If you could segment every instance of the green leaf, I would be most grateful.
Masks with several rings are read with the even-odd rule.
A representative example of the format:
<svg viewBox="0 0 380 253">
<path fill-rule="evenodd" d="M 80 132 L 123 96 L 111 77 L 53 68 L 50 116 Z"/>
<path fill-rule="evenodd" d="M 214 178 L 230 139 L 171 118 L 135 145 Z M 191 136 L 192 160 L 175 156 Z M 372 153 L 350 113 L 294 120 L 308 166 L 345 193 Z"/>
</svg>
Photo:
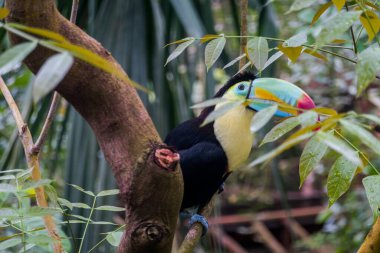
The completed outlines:
<svg viewBox="0 0 380 253">
<path fill-rule="evenodd" d="M 270 106 L 255 113 L 254 117 L 252 118 L 251 125 L 250 129 L 252 133 L 256 132 L 266 125 L 274 115 L 276 112 L 278 108 L 278 105 L 276 104 L 271 106 Z"/>
<path fill-rule="evenodd" d="M 10 184 L 1 183 L 0 186 L 0 192 L 8 192 L 13 193 L 17 192 L 17 190 L 15 186 Z"/>
<path fill-rule="evenodd" d="M 35 80 L 33 84 L 33 98 L 35 104 L 43 97 L 56 88 L 56 87 L 63 79 L 70 69 L 73 63 L 74 63 L 74 59 L 72 55 L 66 52 L 54 55 L 47 59 L 38 72 L 36 76 Z"/>
<path fill-rule="evenodd" d="M 376 75 L 380 70 L 380 48 L 373 46 L 371 46 L 362 51 L 358 56 L 358 60 L 356 66 L 356 70 L 357 88 L 358 90 L 357 95 L 358 97 L 376 77 Z"/>
<path fill-rule="evenodd" d="M 375 122 L 375 123 L 380 125 L 380 117 L 375 115 L 367 114 L 362 114 L 358 116 L 363 117 L 374 122 Z"/>
<path fill-rule="evenodd" d="M 328 146 L 332 149 L 344 156 L 350 161 L 358 166 L 362 167 L 363 165 L 361 159 L 356 156 L 356 152 L 341 139 L 334 136 L 335 135 L 330 135 L 324 132 L 320 131 L 317 133 L 317 137 Z"/>
<path fill-rule="evenodd" d="M 28 243 L 35 244 L 41 246 L 45 246 L 49 245 L 52 241 L 52 238 L 50 236 L 42 234 L 37 234 L 35 235 L 29 234 L 26 239 L 25 241 Z"/>
<path fill-rule="evenodd" d="M 104 190 L 98 193 L 97 196 L 97 197 L 106 196 L 112 195 L 116 195 L 120 193 L 120 190 L 118 189 L 111 189 L 109 190 Z"/>
<path fill-rule="evenodd" d="M 231 61 L 222 68 L 225 69 L 233 65 L 240 60 L 246 56 L 247 55 L 243 54 L 239 56 Z"/>
<path fill-rule="evenodd" d="M 256 68 L 259 72 L 262 71 L 263 67 L 264 67 L 266 62 L 268 59 L 268 54 L 269 50 L 268 43 L 266 39 L 262 37 L 253 37 L 255 38 L 249 40 L 247 44 L 247 47 L 248 57 L 251 62 Z"/>
<path fill-rule="evenodd" d="M 111 245 L 116 247 L 119 246 L 123 233 L 124 232 L 118 231 L 113 232 L 109 233 L 106 237 L 107 242 L 111 244 Z"/>
<path fill-rule="evenodd" d="M 205 108 L 209 107 L 214 106 L 219 103 L 229 101 L 225 98 L 221 97 L 216 97 L 218 98 L 213 98 L 200 103 L 192 106 L 189 108 L 194 109 L 198 109 Z"/>
<path fill-rule="evenodd" d="M 301 46 L 307 42 L 307 35 L 304 31 L 293 36 L 287 40 L 283 43 L 283 46 L 288 47 L 297 47 Z"/>
<path fill-rule="evenodd" d="M 298 116 L 297 117 L 303 128 L 310 126 L 311 126 L 317 123 L 318 117 L 318 113 L 314 111 L 308 111 L 303 113 Z"/>
<path fill-rule="evenodd" d="M 15 175 L 3 175 L 5 176 L 0 176 L 0 180 L 11 180 L 16 179 Z"/>
<path fill-rule="evenodd" d="M 219 37 L 221 38 L 214 39 L 209 42 L 206 46 L 205 51 L 205 62 L 207 69 L 207 71 L 212 67 L 217 60 L 221 54 L 224 48 L 226 41 L 225 37 Z"/>
<path fill-rule="evenodd" d="M 59 198 L 57 199 L 60 204 L 67 207 L 71 210 L 73 209 L 73 206 L 71 202 L 67 200 L 62 198 Z"/>
<path fill-rule="evenodd" d="M 307 133 L 302 135 L 301 135 L 287 141 L 286 141 L 276 148 L 269 152 L 265 154 L 260 156 L 249 164 L 248 166 L 251 167 L 253 167 L 257 165 L 275 157 L 283 152 L 288 149 L 299 143 L 304 140 L 311 137 L 314 134 L 312 133 Z"/>
<path fill-rule="evenodd" d="M 292 12 L 301 10 L 306 8 L 317 2 L 314 0 L 294 0 L 294 1 L 290 8 L 285 14 L 288 14 Z"/>
<path fill-rule="evenodd" d="M 21 214 L 25 217 L 39 217 L 49 215 L 54 215 L 62 212 L 60 208 L 44 207 L 34 206 L 29 208 L 21 210 Z"/>
<path fill-rule="evenodd" d="M 380 154 L 380 141 L 368 131 L 362 127 L 350 121 L 345 120 L 341 118 L 340 122 L 344 129 L 346 130 L 353 135 L 357 137 L 366 145 L 373 150 L 376 154 Z"/>
<path fill-rule="evenodd" d="M 34 181 L 30 181 L 24 184 L 22 190 L 25 191 L 32 189 L 34 189 L 38 187 L 47 185 L 51 184 L 52 180 L 48 179 L 40 179 L 42 180 Z"/>
<path fill-rule="evenodd" d="M 362 12 L 360 11 L 351 11 L 349 12 L 341 12 L 334 16 L 334 17 L 323 23 L 322 28 L 318 35 L 316 37 L 316 46 L 319 47 L 328 43 L 332 41 L 349 29 L 354 22 L 358 20 Z"/>
<path fill-rule="evenodd" d="M 22 242 L 21 238 L 12 238 L 10 239 L 9 239 L 0 243 L 0 250 L 4 250 L 15 246 L 21 244 Z"/>
<path fill-rule="evenodd" d="M 81 208 L 86 209 L 90 209 L 92 208 L 88 205 L 84 203 L 71 203 L 72 207 Z"/>
<path fill-rule="evenodd" d="M 309 140 L 306 144 L 304 149 L 301 155 L 299 165 L 300 186 L 301 188 L 305 180 L 312 170 L 317 166 L 319 162 L 325 154 L 327 150 L 328 146 L 320 140 L 316 134 L 314 137 Z"/>
<path fill-rule="evenodd" d="M 372 210 L 375 217 L 379 216 L 380 212 L 380 177 L 379 175 L 375 175 L 373 176 L 368 176 L 363 179 L 363 183 L 366 193 L 368 199 Z"/>
<path fill-rule="evenodd" d="M 113 206 L 103 205 L 105 206 L 100 206 L 95 208 L 95 210 L 113 211 L 119 212 L 120 211 L 125 211 L 125 208 L 124 208 Z"/>
<path fill-rule="evenodd" d="M 234 76 L 242 72 L 246 69 L 251 66 L 251 62 L 249 62 L 247 63 L 238 70 L 238 71 Z"/>
<path fill-rule="evenodd" d="M 204 126 L 214 121 L 218 118 L 224 115 L 231 110 L 241 105 L 244 101 L 245 100 L 240 100 L 236 101 L 229 101 L 224 103 L 218 107 L 213 110 L 206 118 L 202 124 L 201 126 Z"/>
<path fill-rule="evenodd" d="M 176 58 L 189 46 L 195 41 L 195 38 L 191 37 L 187 38 L 185 38 L 183 42 L 176 47 L 174 51 L 170 54 L 165 64 L 165 66 L 170 62 Z"/>
<path fill-rule="evenodd" d="M 287 119 L 278 124 L 269 131 L 265 136 L 260 145 L 260 146 L 266 143 L 275 141 L 293 129 L 300 124 L 300 123 L 297 117 L 291 117 Z"/>
<path fill-rule="evenodd" d="M 2 54 L 0 56 L 0 75 L 7 73 L 13 69 L 16 65 L 20 63 L 36 48 L 38 42 L 32 41 L 31 42 L 27 42 L 21 43 L 9 49 Z"/>
<path fill-rule="evenodd" d="M 91 223 L 92 220 L 86 217 L 79 215 L 71 214 L 68 216 L 76 218 L 80 220 L 86 221 L 90 221 Z M 71 223 L 71 220 L 70 221 Z"/>
<path fill-rule="evenodd" d="M 280 58 L 284 53 L 280 51 L 277 52 L 270 57 L 269 58 L 265 64 L 264 65 L 261 71 L 263 71 L 264 70 L 274 62 Z"/>
<path fill-rule="evenodd" d="M 21 172 L 25 170 L 22 169 L 13 169 L 15 170 L 10 170 L 0 171 L 0 174 L 10 173 Z"/>
<path fill-rule="evenodd" d="M 77 185 L 73 184 L 69 184 L 69 185 L 78 190 L 88 195 L 95 197 L 95 194 L 91 191 L 87 191 L 83 189 L 83 188 Z"/>
<path fill-rule="evenodd" d="M 340 156 L 334 163 L 329 173 L 327 181 L 327 192 L 329 199 L 329 207 L 338 199 L 348 190 L 355 175 L 357 165 L 348 160 L 345 156 Z M 355 154 L 358 160 L 359 158 L 357 151 Z"/>
<path fill-rule="evenodd" d="M 9 208 L 1 208 L 0 211 L 0 218 L 3 219 L 3 218 L 10 219 L 10 220 L 19 216 L 17 212 L 17 210 Z"/>
</svg>

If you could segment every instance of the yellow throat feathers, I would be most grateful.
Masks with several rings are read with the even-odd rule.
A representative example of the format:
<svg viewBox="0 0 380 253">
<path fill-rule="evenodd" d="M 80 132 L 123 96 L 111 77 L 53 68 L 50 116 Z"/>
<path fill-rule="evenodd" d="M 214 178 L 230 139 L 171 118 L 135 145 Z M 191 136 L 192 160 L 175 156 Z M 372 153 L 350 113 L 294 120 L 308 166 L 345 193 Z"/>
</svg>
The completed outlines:
<svg viewBox="0 0 380 253">
<path fill-rule="evenodd" d="M 241 105 L 229 111 L 225 114 L 215 120 L 214 125 L 214 131 L 217 139 L 221 145 L 226 154 L 228 161 L 228 170 L 232 171 L 236 169 L 246 161 L 250 153 L 253 142 L 253 136 L 250 130 L 250 125 L 254 112 L 248 109 L 243 105 Z M 219 104 L 215 107 L 217 108 L 223 104 Z"/>
</svg>

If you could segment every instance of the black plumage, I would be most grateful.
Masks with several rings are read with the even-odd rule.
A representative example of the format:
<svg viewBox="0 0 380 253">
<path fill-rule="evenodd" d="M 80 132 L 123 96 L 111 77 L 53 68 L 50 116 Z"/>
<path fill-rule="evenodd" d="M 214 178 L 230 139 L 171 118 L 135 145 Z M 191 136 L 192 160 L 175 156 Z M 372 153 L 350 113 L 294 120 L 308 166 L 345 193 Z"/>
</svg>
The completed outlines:
<svg viewBox="0 0 380 253">
<path fill-rule="evenodd" d="M 227 157 L 221 145 L 215 136 L 213 123 L 200 127 L 205 118 L 213 111 L 214 106 L 204 109 L 198 117 L 184 122 L 179 125 L 171 131 L 165 139 L 165 143 L 176 148 L 180 155 L 180 163 L 182 170 L 184 181 L 184 195 L 181 210 L 195 206 L 201 208 L 209 202 L 211 198 L 217 191 L 228 175 L 228 164 Z M 237 83 L 244 81 L 249 81 L 255 79 L 254 75 L 246 71 L 245 73 L 239 74 L 232 78 L 216 93 L 214 97 L 222 97 L 225 92 L 232 86 Z"/>
</svg>

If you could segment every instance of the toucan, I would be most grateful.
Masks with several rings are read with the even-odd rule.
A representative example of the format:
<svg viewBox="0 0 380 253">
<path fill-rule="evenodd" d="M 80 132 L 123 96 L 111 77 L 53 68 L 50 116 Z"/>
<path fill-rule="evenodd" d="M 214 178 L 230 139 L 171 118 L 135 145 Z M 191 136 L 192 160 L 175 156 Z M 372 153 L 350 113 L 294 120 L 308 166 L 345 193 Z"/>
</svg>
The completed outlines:
<svg viewBox="0 0 380 253">
<path fill-rule="evenodd" d="M 279 107 L 274 116 L 283 118 L 297 115 L 299 111 L 292 108 L 310 109 L 315 108 L 315 104 L 308 94 L 295 85 L 284 80 L 273 78 L 258 78 L 249 71 L 233 76 L 214 96 L 214 98 L 221 97 L 227 99 L 215 105 L 204 109 L 198 117 L 185 121 L 173 129 L 167 136 L 164 142 L 178 151 L 180 166 L 182 170 L 184 185 L 184 196 L 182 201 L 181 210 L 190 209 L 196 210 L 195 214 L 189 223 L 201 222 L 207 232 L 207 221 L 196 213 L 208 203 L 216 192 L 222 191 L 222 187 L 229 174 L 238 168 L 247 160 L 252 148 L 254 137 L 250 130 L 251 121 L 255 113 L 275 103 L 283 103 L 292 106 L 285 108 Z M 203 122 L 210 113 L 224 104 L 236 99 L 247 99 L 245 103 L 235 107 L 213 122 L 203 126 Z"/>
</svg>

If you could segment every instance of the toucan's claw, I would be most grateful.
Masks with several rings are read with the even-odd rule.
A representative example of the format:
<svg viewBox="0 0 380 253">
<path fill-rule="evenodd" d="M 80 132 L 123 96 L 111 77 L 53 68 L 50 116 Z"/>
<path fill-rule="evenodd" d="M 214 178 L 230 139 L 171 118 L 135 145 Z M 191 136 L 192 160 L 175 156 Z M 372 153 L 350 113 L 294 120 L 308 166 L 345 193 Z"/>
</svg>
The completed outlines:
<svg viewBox="0 0 380 253">
<path fill-rule="evenodd" d="M 201 224 L 203 228 L 202 235 L 203 236 L 207 233 L 208 229 L 208 223 L 207 219 L 203 216 L 198 214 L 194 214 L 190 219 L 188 223 L 188 227 L 190 228 L 193 224 L 197 222 Z"/>
<path fill-rule="evenodd" d="M 219 188 L 217 193 L 220 194 L 224 191 L 225 185 L 224 181 L 219 187 Z"/>
</svg>

